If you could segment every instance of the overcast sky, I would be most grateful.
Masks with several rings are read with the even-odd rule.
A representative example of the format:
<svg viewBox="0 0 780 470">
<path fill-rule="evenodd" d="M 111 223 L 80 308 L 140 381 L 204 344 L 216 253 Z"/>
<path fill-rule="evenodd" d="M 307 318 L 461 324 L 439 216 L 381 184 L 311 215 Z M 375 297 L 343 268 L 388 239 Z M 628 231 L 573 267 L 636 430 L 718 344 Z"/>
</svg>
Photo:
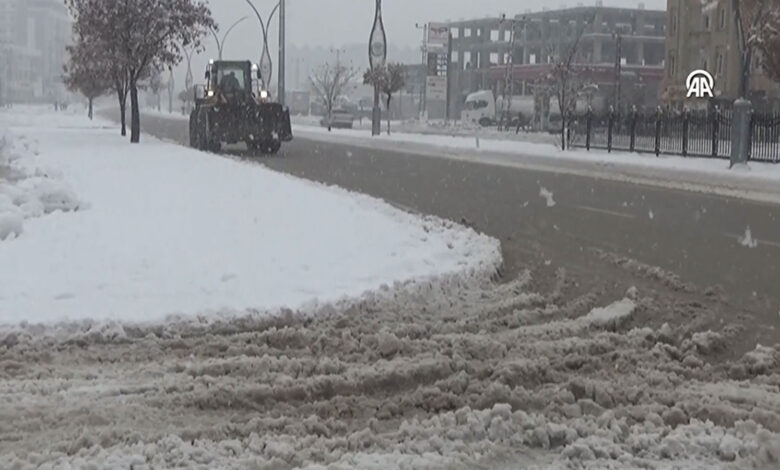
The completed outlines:
<svg viewBox="0 0 780 470">
<path fill-rule="evenodd" d="M 383 0 L 383 16 L 390 46 L 390 60 L 405 62 L 416 57 L 423 33 L 415 28 L 416 23 L 497 16 L 504 13 L 510 16 L 529 10 L 540 11 L 543 6 L 549 9 L 579 5 L 595 5 L 595 0 Z M 326 51 L 352 45 L 346 59 L 358 67 L 362 67 L 367 55 L 358 45 L 366 45 L 373 21 L 375 0 L 287 0 L 288 18 L 288 44 L 299 47 L 322 48 Z M 250 59 L 257 62 L 260 56 L 262 41 L 259 23 L 245 0 L 209 0 L 212 12 L 223 32 L 236 20 L 246 15 L 251 16 L 234 29 L 225 46 L 225 59 Z M 288 80 L 304 81 L 315 60 L 323 63 L 334 53 L 317 51 L 306 54 L 298 52 L 301 61 L 297 61 L 292 46 L 288 59 Z M 193 71 L 196 81 L 201 82 L 207 59 L 218 56 L 213 39 L 209 37 L 205 42 L 207 50 L 193 59 Z M 665 9 L 667 0 L 603 0 L 606 6 L 637 7 L 641 1 L 647 9 Z M 274 60 L 274 75 L 277 70 L 278 23 L 275 18 L 269 32 L 271 53 Z M 269 14 L 279 0 L 252 0 L 262 15 Z M 186 69 L 186 63 L 176 70 L 176 81 L 182 85 Z M 301 70 L 296 78 L 296 68 Z"/>
<path fill-rule="evenodd" d="M 383 0 L 383 14 L 389 40 L 399 46 L 414 45 L 418 44 L 422 35 L 415 28 L 415 24 L 439 20 L 454 20 L 498 15 L 502 13 L 513 15 L 527 10 L 538 11 L 544 6 L 552 10 L 562 6 L 593 5 L 597 0 Z M 375 0 L 287 0 L 288 10 L 289 42 L 299 45 L 310 45 L 314 44 L 335 45 L 366 41 L 372 25 Z M 252 13 L 245 0 L 210 0 L 213 13 L 220 24 L 226 26 L 242 16 Z M 667 0 L 604 0 L 605 5 L 635 7 L 642 1 L 648 9 L 665 9 Z M 236 35 L 250 37 L 252 31 L 260 29 L 254 18 L 252 23 L 247 22 L 237 28 Z M 253 0 L 262 14 L 270 11 L 278 0 Z"/>
</svg>

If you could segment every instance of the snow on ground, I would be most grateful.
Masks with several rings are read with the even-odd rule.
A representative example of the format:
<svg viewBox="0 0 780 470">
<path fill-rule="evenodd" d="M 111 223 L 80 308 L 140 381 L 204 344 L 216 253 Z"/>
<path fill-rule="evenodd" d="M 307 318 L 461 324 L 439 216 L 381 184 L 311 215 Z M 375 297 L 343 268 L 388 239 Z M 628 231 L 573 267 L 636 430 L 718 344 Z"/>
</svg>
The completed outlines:
<svg viewBox="0 0 780 470">
<path fill-rule="evenodd" d="M 112 125 L 71 115 L 57 114 L 37 108 L 22 108 L 0 114 L 0 121 L 7 130 L 4 153 L 20 176 L 0 184 L 0 221 L 11 219 L 12 234 L 0 243 L 0 266 L 9 267 L 0 271 L 0 324 L 52 322 L 84 320 L 159 321 L 168 316 L 270 310 L 316 301 L 325 303 L 357 296 L 386 284 L 443 275 L 490 276 L 501 262 L 498 242 L 453 224 L 404 213 L 374 199 L 282 175 L 255 165 L 226 159 L 146 138 L 141 145 L 131 147 Z M 18 230 L 19 216 L 27 219 L 22 233 Z"/>
<path fill-rule="evenodd" d="M 572 274 L 543 265 L 498 285 L 484 276 L 431 277 L 374 291 L 348 303 L 304 305 L 276 316 L 246 315 L 205 322 L 176 319 L 150 324 L 107 324 L 100 328 L 71 328 L 66 335 L 50 335 L 42 327 L 21 327 L 0 332 L 0 468 L 52 470 L 81 469 L 441 470 L 777 469 L 780 458 L 780 345 L 755 345 L 736 353 L 744 320 L 727 300 L 685 284 L 672 273 L 606 253 L 595 253 L 615 267 L 616 275 L 640 286 L 612 296 L 598 281 L 591 290 L 591 273 Z M 93 251 L 123 261 L 115 252 L 137 248 L 125 230 L 145 241 L 143 256 L 170 256 L 154 244 L 174 230 L 171 219 L 189 232 L 164 248 L 176 253 L 208 232 L 244 249 L 234 227 L 214 228 L 220 222 L 239 222 L 256 231 L 247 218 L 268 216 L 285 222 L 262 230 L 270 238 L 281 227 L 298 227 L 298 219 L 281 217 L 276 206 L 320 220 L 301 200 L 319 208 L 334 201 L 330 219 L 361 221 L 355 230 L 383 238 L 369 222 L 404 233 L 427 223 L 426 243 L 447 239 L 457 254 L 462 243 L 450 231 L 474 241 L 474 233 L 405 215 L 369 199 L 275 175 L 255 166 L 149 141 L 131 148 L 113 134 L 76 119 L 15 116 L 11 135 L 35 135 L 41 164 L 61 169 L 62 179 L 88 207 L 28 220 L 21 237 L 0 242 L 0 275 L 5 276 L 12 247 L 21 247 L 32 261 L 48 253 L 25 248 L 25 243 L 60 229 L 45 242 L 84 254 L 65 221 L 76 220 L 84 236 L 121 236 L 91 244 Z M 154 224 L 122 224 L 119 216 L 102 213 L 120 228 L 97 226 L 88 218 L 104 211 L 107 202 L 127 208 L 123 216 L 154 217 Z M 168 264 L 169 276 L 148 288 L 168 287 L 207 263 L 187 258 L 184 266 Z M 213 242 L 195 254 L 220 263 L 225 244 Z M 38 270 L 42 278 L 28 279 L 31 290 L 56 276 Z M 306 228 L 327 239 L 329 229 L 325 223 Z M 351 248 L 357 253 L 373 245 L 357 238 Z M 264 184 L 257 189 L 243 178 L 249 174 Z M 132 204 L 136 197 L 146 202 L 143 214 Z M 346 204 L 348 217 L 336 208 L 334 198 Z M 95 175 L 110 176 L 115 178 L 90 184 Z M 214 295 L 187 291 L 207 302 Z M 77 137 L 85 132 L 93 136 L 88 143 Z M 148 266 L 140 261 L 140 275 L 148 274 Z M 208 270 L 221 279 L 226 269 Z M 78 280 L 81 267 L 70 265 Z M 173 206 L 185 215 L 164 211 Z M 239 207 L 251 212 L 239 218 Z M 74 152 L 79 144 L 90 152 Z"/>
<path fill-rule="evenodd" d="M 0 341 L 0 453 L 13 469 L 131 468 L 135 470 L 168 469 L 404 470 L 725 469 L 775 470 L 780 457 L 780 358 L 779 348 L 762 346 L 725 362 L 716 361 L 736 330 L 699 331 L 705 308 L 633 289 L 608 306 L 599 306 L 590 292 L 563 301 L 572 285 L 562 270 L 552 290 L 535 293 L 528 289 L 537 282 L 529 272 L 506 284 L 457 285 L 418 284 L 418 291 L 407 296 L 365 298 L 346 310 L 317 315 L 228 321 L 212 326 L 171 324 L 121 329 L 110 334 L 84 334 L 61 343 L 24 332 Z M 657 319 L 669 317 L 674 326 Z"/>
</svg>

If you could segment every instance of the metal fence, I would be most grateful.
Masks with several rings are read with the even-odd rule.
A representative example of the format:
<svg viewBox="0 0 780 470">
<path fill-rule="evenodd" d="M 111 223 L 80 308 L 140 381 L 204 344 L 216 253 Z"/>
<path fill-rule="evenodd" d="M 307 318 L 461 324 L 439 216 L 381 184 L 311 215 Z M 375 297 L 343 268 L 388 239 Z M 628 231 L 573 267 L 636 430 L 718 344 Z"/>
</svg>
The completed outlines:
<svg viewBox="0 0 780 470">
<path fill-rule="evenodd" d="M 733 114 L 731 110 L 716 109 L 710 112 L 665 112 L 661 110 L 651 114 L 642 114 L 635 111 L 623 116 L 612 112 L 600 115 L 591 112 L 573 117 L 569 127 L 569 141 L 571 146 L 575 147 L 622 151 L 727 159 L 731 157 L 732 127 Z M 767 114 L 751 113 L 749 160 L 780 163 L 780 114 Z"/>
</svg>

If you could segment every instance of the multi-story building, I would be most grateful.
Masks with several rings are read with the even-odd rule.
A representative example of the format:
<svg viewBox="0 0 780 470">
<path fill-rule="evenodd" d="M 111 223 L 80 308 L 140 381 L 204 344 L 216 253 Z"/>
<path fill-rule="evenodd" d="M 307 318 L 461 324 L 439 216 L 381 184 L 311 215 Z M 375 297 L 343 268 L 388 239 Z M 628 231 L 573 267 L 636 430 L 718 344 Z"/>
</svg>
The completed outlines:
<svg viewBox="0 0 780 470">
<path fill-rule="evenodd" d="M 466 94 L 481 89 L 491 89 L 497 94 L 502 93 L 510 66 L 513 94 L 532 94 L 535 83 L 545 78 L 551 72 L 553 59 L 567 54 L 581 31 L 582 35 L 573 60 L 573 68 L 579 70 L 579 75 L 597 85 L 603 102 L 613 101 L 617 90 L 621 90 L 620 96 L 626 97 L 625 104 L 654 105 L 657 101 L 664 72 L 666 11 L 648 10 L 640 2 L 635 9 L 606 7 L 598 0 L 595 5 L 519 14 L 512 18 L 489 18 L 449 23 L 453 39 L 453 100 L 460 103 Z M 644 97 L 639 104 L 634 101 L 637 96 Z"/>
<path fill-rule="evenodd" d="M 704 69 L 711 73 L 715 81 L 715 103 L 728 104 L 739 97 L 742 71 L 742 53 L 739 43 L 737 25 L 735 19 L 732 0 L 668 0 L 668 24 L 666 40 L 667 48 L 666 72 L 663 86 L 662 101 L 670 106 L 679 107 L 684 105 L 692 107 L 709 104 L 700 100 L 687 100 L 686 79 L 691 72 L 698 69 Z M 780 100 L 780 84 L 771 81 L 761 68 L 760 54 L 756 54 L 751 65 L 749 88 L 754 105 L 777 105 Z"/>
<path fill-rule="evenodd" d="M 0 0 L 0 101 L 11 102 L 39 101 L 61 99 L 64 92 L 62 84 L 62 71 L 66 58 L 66 48 L 71 36 L 71 20 L 62 2 L 58 0 Z"/>
</svg>

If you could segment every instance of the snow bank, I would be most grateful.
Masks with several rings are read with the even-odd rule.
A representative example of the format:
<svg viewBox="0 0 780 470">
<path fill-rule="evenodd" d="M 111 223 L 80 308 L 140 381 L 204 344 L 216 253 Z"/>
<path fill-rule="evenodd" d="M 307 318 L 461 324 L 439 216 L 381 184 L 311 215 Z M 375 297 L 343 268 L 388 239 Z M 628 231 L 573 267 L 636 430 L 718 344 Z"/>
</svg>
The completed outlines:
<svg viewBox="0 0 780 470">
<path fill-rule="evenodd" d="M 501 262 L 499 242 L 451 222 L 402 212 L 378 200 L 269 171 L 256 164 L 218 157 L 149 139 L 134 147 L 118 136 L 114 127 L 70 115 L 22 111 L 0 115 L 14 136 L 13 166 L 23 177 L 3 186 L 0 202 L 10 216 L 0 219 L 8 232 L 19 232 L 19 219 L 50 214 L 25 227 L 24 235 L 0 244 L 0 265 L 25 267 L 0 271 L 0 325 L 75 322 L 77 330 L 99 328 L 94 322 L 210 321 L 238 315 L 261 315 L 287 308 L 327 304 L 358 298 L 384 286 L 459 276 L 477 282 L 493 275 Z M 71 184 L 88 205 L 81 204 L 65 183 Z"/>
<path fill-rule="evenodd" d="M 25 220 L 36 218 L 57 211 L 67 212 L 78 210 L 81 204 L 75 194 L 61 178 L 58 174 L 41 167 L 37 161 L 37 144 L 0 126 L 0 242 L 18 237 L 22 234 Z"/>
</svg>

